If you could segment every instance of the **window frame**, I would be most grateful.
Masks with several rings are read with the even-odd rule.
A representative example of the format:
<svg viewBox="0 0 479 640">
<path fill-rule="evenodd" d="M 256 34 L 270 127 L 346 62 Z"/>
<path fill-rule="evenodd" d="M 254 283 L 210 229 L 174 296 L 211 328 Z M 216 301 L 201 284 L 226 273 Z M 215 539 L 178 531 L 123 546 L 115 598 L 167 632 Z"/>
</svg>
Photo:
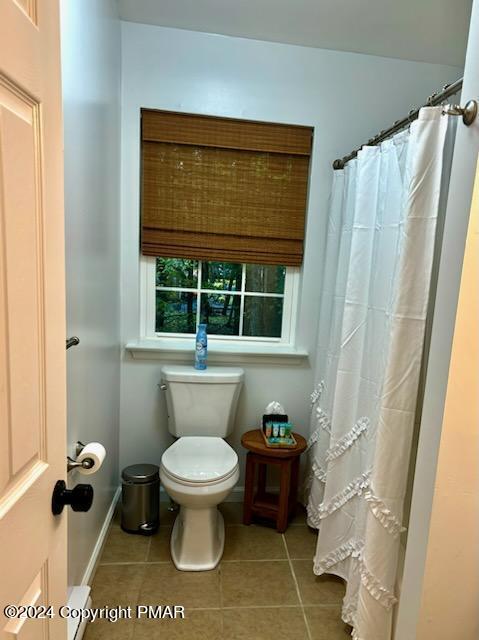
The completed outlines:
<svg viewBox="0 0 479 640">
<path fill-rule="evenodd" d="M 235 336 L 220 334 L 208 334 L 209 343 L 221 344 L 236 343 L 259 346 L 262 344 L 270 346 L 277 345 L 283 347 L 287 346 L 294 347 L 296 331 L 300 271 L 300 267 L 286 267 L 283 300 L 282 330 L 281 337 L 269 337 Z M 195 334 L 160 332 L 155 332 L 156 316 L 156 257 L 140 255 L 140 338 L 163 340 L 168 339 L 190 341 Z M 245 292 L 245 267 L 243 263 L 242 274 L 242 287 L 240 292 L 228 292 L 228 295 L 241 295 L 240 322 L 242 327 L 245 294 L 254 297 L 281 297 L 280 295 L 257 292 Z M 209 290 L 201 289 L 201 280 L 198 276 L 198 287 L 162 287 L 162 290 L 194 292 L 223 293 L 223 290 Z M 198 309 L 201 304 L 197 304 Z"/>
</svg>

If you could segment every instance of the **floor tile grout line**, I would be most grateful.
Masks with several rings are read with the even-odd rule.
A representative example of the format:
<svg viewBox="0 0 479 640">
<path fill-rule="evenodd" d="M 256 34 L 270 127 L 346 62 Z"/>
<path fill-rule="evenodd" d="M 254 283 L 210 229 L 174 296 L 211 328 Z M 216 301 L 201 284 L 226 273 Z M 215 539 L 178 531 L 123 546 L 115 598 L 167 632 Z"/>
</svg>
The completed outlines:
<svg viewBox="0 0 479 640">
<path fill-rule="evenodd" d="M 237 609 L 301 609 L 301 604 L 242 604 L 244 605 L 239 604 L 239 605 L 223 607 L 185 607 L 185 612 L 192 611 L 218 611 L 222 610 L 227 611 L 233 611 Z M 329 605 L 330 607 L 333 605 Z"/>
<path fill-rule="evenodd" d="M 221 561 L 218 566 L 219 588 L 219 600 L 221 615 L 221 630 L 222 638 L 224 635 L 224 621 L 223 610 L 224 608 L 223 589 L 222 570 Z"/>
<path fill-rule="evenodd" d="M 147 548 L 146 552 L 145 563 L 147 563 L 150 556 L 151 547 L 152 543 L 152 536 L 150 536 L 149 539 Z"/>
<path fill-rule="evenodd" d="M 306 604 L 302 604 L 303 608 L 308 609 L 320 608 L 341 609 L 341 603 L 339 602 L 335 603 L 331 602 L 330 603 L 326 603 Z"/>
<path fill-rule="evenodd" d="M 148 561 L 115 561 L 99 562 L 97 566 L 102 566 L 106 567 L 111 566 L 133 566 L 138 565 L 138 566 L 161 565 L 173 565 L 172 560 L 154 560 Z M 234 559 L 221 561 L 222 563 L 229 564 L 234 564 L 242 562 L 257 563 L 286 562 L 288 562 L 288 558 L 280 558 L 278 559 Z M 291 557 L 291 561 L 302 561 L 309 560 L 309 558 L 297 558 Z"/>
<path fill-rule="evenodd" d="M 308 639 L 312 640 L 311 631 L 308 622 L 301 595 L 297 578 L 294 569 L 290 556 L 285 534 L 281 533 L 290 569 L 295 586 L 303 617 L 307 633 Z"/>
<path fill-rule="evenodd" d="M 281 558 L 266 558 L 252 559 L 244 558 L 232 559 L 222 560 L 222 563 L 230 564 L 235 563 L 252 562 L 257 563 L 280 562 L 287 562 L 287 557 Z"/>
<path fill-rule="evenodd" d="M 149 565 L 168 564 L 173 565 L 172 560 L 164 560 L 162 561 L 120 561 L 100 562 L 98 566 L 117 566 L 140 565 L 142 566 Z M 260 563 L 277 562 L 288 562 L 288 559 L 286 558 L 266 559 L 240 559 L 222 560 L 222 563 L 230 564 L 244 562 Z"/>
<path fill-rule="evenodd" d="M 313 605 L 289 604 L 273 605 L 275 604 L 259 605 L 249 605 L 240 605 L 217 607 L 191 607 L 185 606 L 185 612 L 192 611 L 214 611 L 225 610 L 248 609 L 282 609 L 286 608 L 291 609 L 301 609 L 305 608 L 316 609 L 314 608 L 323 609 L 337 609 L 339 604 L 317 604 Z"/>
<path fill-rule="evenodd" d="M 136 609 L 139 603 L 144 582 L 146 576 L 144 571 L 142 571 L 141 578 L 138 588 L 137 594 L 135 600 L 131 605 Z M 132 622 L 131 628 L 128 636 L 128 640 L 133 640 L 135 633 L 135 627 L 139 619 L 135 617 Z M 140 564 L 143 565 L 147 563 Z"/>
<path fill-rule="evenodd" d="M 130 536 L 133 538 L 145 537 L 147 536 L 142 536 L 136 533 L 126 531 L 122 528 L 120 523 L 116 522 L 112 522 L 109 529 L 108 534 L 113 530 L 119 531 L 124 534 L 125 537 Z M 159 524 L 157 531 L 163 529 L 172 529 L 173 525 L 171 524 Z M 158 533 L 156 532 L 147 537 L 154 537 Z"/>
<path fill-rule="evenodd" d="M 140 566 L 157 565 L 168 564 L 172 565 L 173 564 L 171 560 L 166 560 L 164 561 L 127 561 L 105 562 L 100 562 L 98 566 L 136 566 L 136 565 Z"/>
<path fill-rule="evenodd" d="M 274 532 L 277 530 L 272 526 L 263 526 L 259 524 L 252 523 L 251 525 L 245 525 L 241 523 L 229 523 L 225 522 L 225 527 L 237 527 L 246 528 L 255 528 Z M 309 528 L 306 523 L 288 523 L 288 527 L 300 528 L 301 527 L 305 528 L 305 527 Z"/>
</svg>

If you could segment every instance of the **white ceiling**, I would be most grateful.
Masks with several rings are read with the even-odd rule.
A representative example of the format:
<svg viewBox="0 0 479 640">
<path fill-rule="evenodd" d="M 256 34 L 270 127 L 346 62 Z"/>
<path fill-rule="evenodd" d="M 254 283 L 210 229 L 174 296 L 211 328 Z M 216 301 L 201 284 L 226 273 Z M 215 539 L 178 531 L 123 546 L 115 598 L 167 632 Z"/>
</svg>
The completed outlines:
<svg viewBox="0 0 479 640">
<path fill-rule="evenodd" d="M 225 35 L 354 52 L 411 60 L 463 66 L 470 12 L 472 0 L 119 0 L 121 18 L 130 21 Z"/>
</svg>

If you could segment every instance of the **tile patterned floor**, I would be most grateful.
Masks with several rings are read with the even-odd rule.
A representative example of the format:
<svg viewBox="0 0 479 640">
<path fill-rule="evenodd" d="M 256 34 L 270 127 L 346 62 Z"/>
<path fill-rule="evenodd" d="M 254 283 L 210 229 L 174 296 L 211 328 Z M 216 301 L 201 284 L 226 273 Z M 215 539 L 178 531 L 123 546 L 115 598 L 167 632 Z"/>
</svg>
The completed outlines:
<svg viewBox="0 0 479 640">
<path fill-rule="evenodd" d="M 144 640 L 149 639 L 190 640 L 345 640 L 350 637 L 349 628 L 341 622 L 340 614 L 344 588 L 342 581 L 331 576 L 314 577 L 311 563 L 317 535 L 306 526 L 304 513 L 299 513 L 283 536 L 270 528 L 257 525 L 245 526 L 241 525 L 242 505 L 235 503 L 221 504 L 226 526 L 226 540 L 224 554 L 220 566 L 214 571 L 193 573 L 177 571 L 170 560 L 169 539 L 175 515 L 162 503 L 160 513 L 161 526 L 157 535 L 145 537 L 126 534 L 120 528 L 118 514 L 114 519 L 92 586 L 93 607 L 177 604 L 185 606 L 186 619 L 144 620 L 124 620 L 112 623 L 104 619 L 88 625 L 84 640 Z"/>
</svg>

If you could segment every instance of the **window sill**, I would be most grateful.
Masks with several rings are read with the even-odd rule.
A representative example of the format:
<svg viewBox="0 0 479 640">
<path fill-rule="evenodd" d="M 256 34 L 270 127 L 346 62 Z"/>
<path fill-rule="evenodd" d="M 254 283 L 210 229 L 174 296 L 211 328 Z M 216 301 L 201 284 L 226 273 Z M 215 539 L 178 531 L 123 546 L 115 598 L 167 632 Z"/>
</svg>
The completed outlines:
<svg viewBox="0 0 479 640">
<path fill-rule="evenodd" d="M 208 348 L 208 362 L 228 364 L 236 363 L 255 364 L 269 364 L 295 366 L 303 364 L 308 358 L 308 351 L 290 346 L 276 344 L 232 343 L 210 341 Z M 146 338 L 137 341 L 128 343 L 125 348 L 131 355 L 132 359 L 159 359 L 186 362 L 193 362 L 194 350 L 191 340 L 176 340 L 172 338 Z"/>
</svg>

